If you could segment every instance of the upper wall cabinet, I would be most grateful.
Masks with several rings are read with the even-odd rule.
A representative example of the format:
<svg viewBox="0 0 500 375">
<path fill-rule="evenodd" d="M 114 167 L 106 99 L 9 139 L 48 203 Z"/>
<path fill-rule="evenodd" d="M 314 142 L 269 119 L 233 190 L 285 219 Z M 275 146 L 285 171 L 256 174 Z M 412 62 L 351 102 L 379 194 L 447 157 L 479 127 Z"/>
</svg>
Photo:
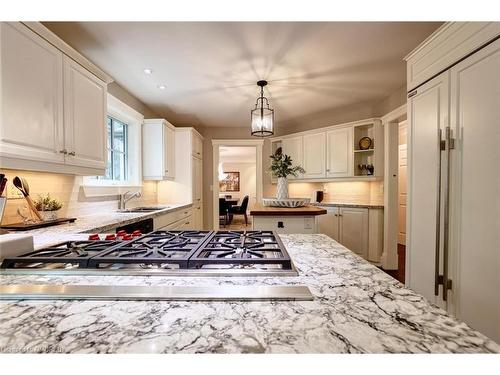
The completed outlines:
<svg viewBox="0 0 500 375">
<path fill-rule="evenodd" d="M 1 47 L 1 122 L 0 132 L 2 156 L 6 156 L 48 162 L 64 163 L 65 154 L 58 152 L 64 149 L 63 109 L 63 54 L 49 43 L 19 24 L 0 23 Z"/>
<path fill-rule="evenodd" d="M 306 171 L 303 176 L 305 178 L 320 178 L 325 177 L 325 159 L 326 145 L 325 132 L 314 134 L 308 134 L 303 136 L 303 149 L 304 153 L 303 158 L 303 167 Z"/>
<path fill-rule="evenodd" d="M 106 145 L 107 129 L 105 125 L 106 117 L 106 101 L 107 93 L 106 84 L 71 59 L 65 56 L 64 61 L 64 108 L 65 130 L 65 146 L 68 152 L 67 164 L 105 169 L 106 165 L 107 152 Z"/>
<path fill-rule="evenodd" d="M 404 59 L 407 60 L 407 89 L 410 91 L 445 69 L 460 59 L 476 50 L 486 43 L 496 38 L 500 35 L 500 23 L 496 22 L 447 22 L 424 41 Z"/>
<path fill-rule="evenodd" d="M 175 129 L 172 124 L 163 119 L 149 119 L 144 121 L 142 132 L 143 140 L 143 180 L 167 180 L 175 178 Z"/>
<path fill-rule="evenodd" d="M 192 154 L 195 158 L 202 159 L 203 157 L 203 139 L 199 136 L 197 132 L 191 132 L 191 140 Z"/>
<path fill-rule="evenodd" d="M 271 139 L 271 149 L 275 152 L 280 146 L 285 154 L 291 156 L 293 165 L 300 165 L 305 169 L 305 173 L 295 177 L 291 176 L 289 179 L 314 182 L 327 182 L 333 179 L 367 180 L 380 179 L 383 175 L 383 129 L 380 119 L 368 119 L 360 121 L 322 128 Z"/>
<path fill-rule="evenodd" d="M 303 139 L 302 135 L 297 137 L 293 137 L 287 138 L 282 140 L 282 152 L 287 155 L 291 157 L 293 166 L 303 166 Z M 302 178 L 304 177 L 301 175 L 296 176 L 298 177 L 290 176 L 289 175 L 289 179 Z"/>
<path fill-rule="evenodd" d="M 327 177 L 348 177 L 353 175 L 353 149 L 352 145 L 353 131 L 352 127 L 347 127 L 329 131 L 326 133 L 327 145 L 327 164 L 326 173 Z"/>
<path fill-rule="evenodd" d="M 7 168 L 89 175 L 104 174 L 106 163 L 106 83 L 53 45 L 63 46 L 64 42 L 55 43 L 56 36 L 52 36 L 50 43 L 22 23 L 10 23 L 2 22 L 0 26 L 1 105 L 0 110 L 0 163 L 3 168 Z M 37 23 L 39 30 L 44 29 L 47 36 L 54 35 Z M 76 51 L 71 49 L 72 57 L 78 57 Z M 80 61 L 91 63 L 80 55 Z"/>
</svg>

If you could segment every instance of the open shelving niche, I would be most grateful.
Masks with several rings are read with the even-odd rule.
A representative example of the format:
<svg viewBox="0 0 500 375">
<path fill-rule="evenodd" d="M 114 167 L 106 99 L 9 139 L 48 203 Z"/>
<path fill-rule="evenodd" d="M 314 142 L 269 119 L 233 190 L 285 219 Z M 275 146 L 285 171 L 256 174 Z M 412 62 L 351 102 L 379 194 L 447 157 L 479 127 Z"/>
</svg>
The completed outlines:
<svg viewBox="0 0 500 375">
<path fill-rule="evenodd" d="M 363 170 L 359 168 L 359 165 L 371 165 L 376 166 L 374 155 L 375 155 L 375 149 L 376 145 L 375 140 L 375 123 L 369 123 L 367 124 L 353 125 L 353 142 L 354 158 L 353 162 L 354 168 L 354 176 L 369 176 L 366 169 Z M 363 137 L 369 137 L 372 141 L 370 148 L 365 150 L 360 149 L 359 142 Z M 376 175 L 376 171 L 374 171 L 373 175 Z"/>
</svg>

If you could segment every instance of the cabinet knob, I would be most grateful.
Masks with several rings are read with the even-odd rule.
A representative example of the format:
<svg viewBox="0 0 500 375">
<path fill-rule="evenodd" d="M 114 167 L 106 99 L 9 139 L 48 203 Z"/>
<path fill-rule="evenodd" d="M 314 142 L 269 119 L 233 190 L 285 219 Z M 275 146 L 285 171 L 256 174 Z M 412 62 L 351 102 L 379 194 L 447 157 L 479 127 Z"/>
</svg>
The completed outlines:
<svg viewBox="0 0 500 375">
<path fill-rule="evenodd" d="M 68 155 L 68 151 L 65 149 L 61 150 L 58 152 L 66 155 L 67 153 Z"/>
<path fill-rule="evenodd" d="M 331 169 L 326 169 L 327 172 L 331 171 L 329 170 Z"/>
<path fill-rule="evenodd" d="M 196 209 L 200 210 L 202 208 L 199 207 Z"/>
<path fill-rule="evenodd" d="M 77 155 L 76 154 L 73 150 L 72 152 L 69 152 L 68 155 L 73 156 Z"/>
</svg>

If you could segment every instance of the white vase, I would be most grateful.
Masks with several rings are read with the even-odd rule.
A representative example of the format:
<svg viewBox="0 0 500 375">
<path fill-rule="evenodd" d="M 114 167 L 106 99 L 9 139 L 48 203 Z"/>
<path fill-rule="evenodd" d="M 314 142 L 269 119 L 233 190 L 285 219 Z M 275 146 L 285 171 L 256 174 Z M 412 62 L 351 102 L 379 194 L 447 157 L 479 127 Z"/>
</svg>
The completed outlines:
<svg viewBox="0 0 500 375">
<path fill-rule="evenodd" d="M 277 181 L 277 199 L 287 199 L 288 197 L 288 181 L 286 177 L 279 177 Z"/>
<path fill-rule="evenodd" d="M 40 214 L 44 222 L 45 221 L 50 221 L 58 219 L 58 211 L 38 211 Z"/>
</svg>

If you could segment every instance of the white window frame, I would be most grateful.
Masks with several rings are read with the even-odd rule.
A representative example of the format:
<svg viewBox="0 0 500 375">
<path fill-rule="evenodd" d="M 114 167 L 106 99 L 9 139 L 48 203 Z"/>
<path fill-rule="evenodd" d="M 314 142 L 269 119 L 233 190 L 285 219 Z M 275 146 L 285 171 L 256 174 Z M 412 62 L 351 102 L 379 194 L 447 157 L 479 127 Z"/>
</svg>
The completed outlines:
<svg viewBox="0 0 500 375">
<path fill-rule="evenodd" d="M 98 195 L 119 194 L 132 188 L 142 188 L 142 127 L 144 116 L 129 106 L 108 93 L 107 98 L 107 115 L 127 124 L 128 137 L 127 138 L 128 157 L 127 162 L 127 180 L 120 181 L 116 180 L 95 179 L 90 176 L 84 177 L 83 184 L 87 195 Z"/>
</svg>

